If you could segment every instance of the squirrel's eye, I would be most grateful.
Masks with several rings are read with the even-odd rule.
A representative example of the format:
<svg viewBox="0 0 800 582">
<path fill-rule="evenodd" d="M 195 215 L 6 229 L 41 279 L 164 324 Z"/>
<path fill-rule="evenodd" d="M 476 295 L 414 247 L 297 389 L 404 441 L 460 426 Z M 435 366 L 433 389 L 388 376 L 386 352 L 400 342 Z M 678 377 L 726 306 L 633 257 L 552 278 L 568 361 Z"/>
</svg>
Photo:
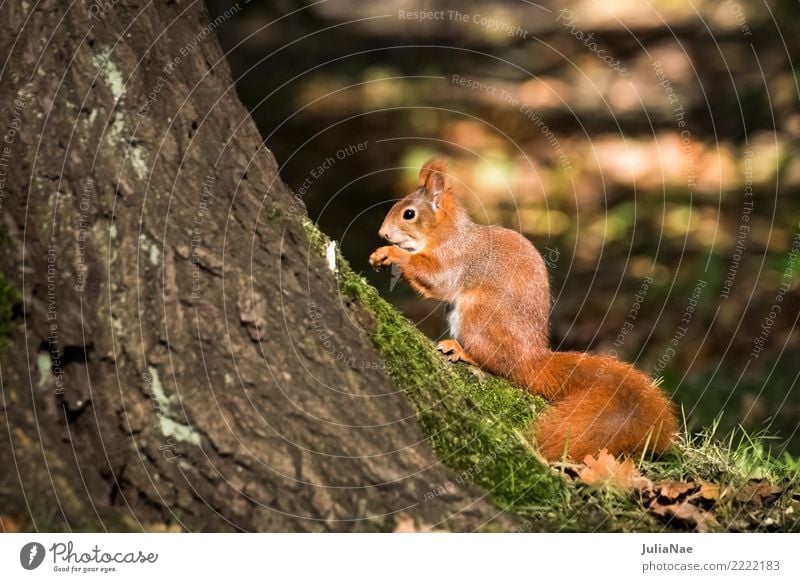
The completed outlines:
<svg viewBox="0 0 800 582">
<path fill-rule="evenodd" d="M 416 214 L 415 210 L 409 208 L 405 210 L 403 214 L 403 218 L 406 220 L 412 220 L 416 215 Z"/>
</svg>

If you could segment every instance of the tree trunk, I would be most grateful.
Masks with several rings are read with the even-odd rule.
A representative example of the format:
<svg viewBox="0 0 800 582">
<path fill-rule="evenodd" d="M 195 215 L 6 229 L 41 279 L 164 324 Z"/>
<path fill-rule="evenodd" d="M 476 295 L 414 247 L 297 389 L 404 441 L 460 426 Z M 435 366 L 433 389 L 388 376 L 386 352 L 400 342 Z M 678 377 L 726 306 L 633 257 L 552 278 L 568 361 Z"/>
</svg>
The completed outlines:
<svg viewBox="0 0 800 582">
<path fill-rule="evenodd" d="M 20 293 L 2 359 L 2 398 L 0 515 L 14 515 L 32 530 L 124 529 L 366 531 L 432 527 L 456 530 L 509 527 L 513 523 L 472 488 L 456 484 L 428 446 L 409 403 L 377 366 L 351 366 L 352 362 L 381 362 L 367 335 L 371 315 L 338 292 L 336 280 L 324 258 L 311 247 L 302 225 L 303 209 L 277 175 L 277 164 L 239 100 L 214 31 L 202 2 L 7 2 L 0 10 L 4 142 L 0 146 L 0 199 L 7 236 L 2 249 L 2 269 Z M 448 483 L 446 495 L 429 495 Z"/>
</svg>

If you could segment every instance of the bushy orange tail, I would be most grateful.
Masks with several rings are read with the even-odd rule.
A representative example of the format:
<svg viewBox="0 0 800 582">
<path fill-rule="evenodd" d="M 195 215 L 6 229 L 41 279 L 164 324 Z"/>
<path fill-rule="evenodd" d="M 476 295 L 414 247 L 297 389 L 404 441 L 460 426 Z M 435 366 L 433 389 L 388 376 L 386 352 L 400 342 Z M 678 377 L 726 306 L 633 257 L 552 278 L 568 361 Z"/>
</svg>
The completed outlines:
<svg viewBox="0 0 800 582">
<path fill-rule="evenodd" d="M 550 399 L 553 404 L 536 423 L 535 434 L 537 444 L 544 457 L 551 461 L 565 457 L 577 461 L 604 448 L 614 455 L 640 453 L 646 447 L 649 452 L 662 453 L 670 446 L 678 431 L 678 423 L 672 404 L 664 393 L 647 376 L 630 365 L 609 357 L 573 352 L 554 352 L 536 361 L 528 370 L 525 386 L 532 392 Z"/>
</svg>

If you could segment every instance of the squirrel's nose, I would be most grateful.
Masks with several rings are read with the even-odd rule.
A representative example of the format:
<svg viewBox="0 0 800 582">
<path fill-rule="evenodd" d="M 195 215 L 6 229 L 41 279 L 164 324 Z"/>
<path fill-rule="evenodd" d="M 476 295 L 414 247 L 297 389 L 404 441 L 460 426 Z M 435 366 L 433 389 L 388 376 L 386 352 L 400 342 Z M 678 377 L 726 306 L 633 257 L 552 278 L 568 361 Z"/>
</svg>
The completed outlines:
<svg viewBox="0 0 800 582">
<path fill-rule="evenodd" d="M 380 237 L 388 240 L 389 238 L 390 233 L 390 229 L 385 226 L 382 226 L 379 231 L 379 235 Z"/>
</svg>

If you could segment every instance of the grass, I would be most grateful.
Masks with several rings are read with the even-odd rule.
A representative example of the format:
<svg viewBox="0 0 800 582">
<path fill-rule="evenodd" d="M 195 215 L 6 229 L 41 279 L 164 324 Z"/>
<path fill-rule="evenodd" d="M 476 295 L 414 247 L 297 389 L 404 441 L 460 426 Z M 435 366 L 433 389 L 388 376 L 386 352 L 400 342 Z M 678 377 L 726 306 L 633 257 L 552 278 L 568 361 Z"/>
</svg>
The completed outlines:
<svg viewBox="0 0 800 582">
<path fill-rule="evenodd" d="M 731 493 L 727 499 L 723 497 L 714 509 L 714 514 L 720 523 L 722 531 L 800 531 L 800 460 L 786 453 L 775 457 L 770 451 L 769 444 L 775 438 L 765 433 L 751 433 L 740 427 L 728 434 L 726 438 L 719 438 L 717 433 L 723 417 L 718 416 L 711 426 L 693 435 L 684 432 L 670 455 L 656 461 L 644 461 L 639 464 L 640 470 L 653 480 L 674 480 L 712 483 Z M 784 488 L 785 492 L 775 504 L 762 506 L 737 502 L 734 498 L 749 482 L 762 480 Z"/>
<path fill-rule="evenodd" d="M 354 272 L 336 249 L 337 280 L 342 293 L 365 308 L 375 319 L 371 339 L 384 359 L 391 379 L 407 396 L 415 408 L 423 431 L 440 459 L 456 473 L 456 480 L 474 483 L 486 489 L 499 507 L 523 518 L 521 530 L 594 531 L 673 531 L 673 525 L 666 525 L 647 514 L 638 500 L 632 495 L 608 489 L 594 489 L 567 478 L 541 460 L 530 441 L 530 427 L 546 403 L 504 380 L 460 364 L 450 364 L 424 335 L 381 296 L 364 278 Z M 800 531 L 800 504 L 794 498 L 800 476 L 800 461 L 787 455 L 776 459 L 768 451 L 766 434 L 751 435 L 741 430 L 724 443 L 717 438 L 718 420 L 712 427 L 694 436 L 685 433 L 670 453 L 658 459 L 638 458 L 637 468 L 651 480 L 707 481 L 735 489 L 745 486 L 750 479 L 767 479 L 788 489 L 775 508 L 746 509 L 733 503 L 719 503 L 714 513 L 724 529 L 741 530 L 775 529 Z M 331 242 L 306 218 L 302 224 L 313 248 L 324 258 Z"/>
<path fill-rule="evenodd" d="M 766 433 L 750 433 L 741 427 L 729 433 L 724 440 L 717 437 L 722 418 L 718 416 L 711 426 L 694 435 L 685 432 L 679 441 L 673 454 L 657 462 L 640 462 L 641 468 L 660 479 L 674 479 L 678 480 L 697 479 L 738 487 L 752 479 L 766 479 L 774 483 L 800 483 L 800 459 L 793 458 L 787 452 L 778 458 L 769 453 L 768 443 L 773 439 Z"/>
</svg>

